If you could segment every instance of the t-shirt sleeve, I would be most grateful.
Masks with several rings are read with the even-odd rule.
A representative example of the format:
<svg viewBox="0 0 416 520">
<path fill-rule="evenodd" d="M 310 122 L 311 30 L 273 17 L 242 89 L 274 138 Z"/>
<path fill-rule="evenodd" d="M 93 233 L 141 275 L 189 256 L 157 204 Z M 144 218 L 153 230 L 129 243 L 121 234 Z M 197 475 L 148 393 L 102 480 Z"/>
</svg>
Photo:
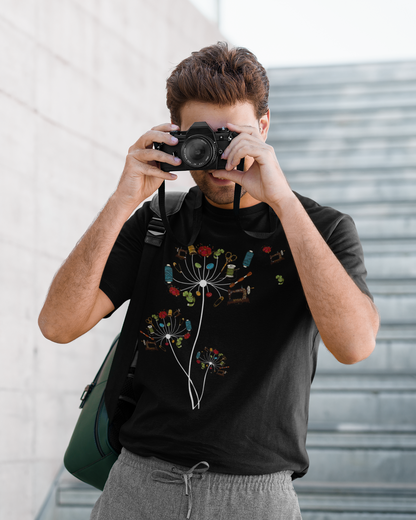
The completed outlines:
<svg viewBox="0 0 416 520">
<path fill-rule="evenodd" d="M 327 241 L 329 246 L 347 272 L 362 292 L 369 296 L 373 301 L 374 299 L 368 288 L 366 281 L 367 271 L 364 262 L 364 255 L 362 247 L 354 221 L 349 215 L 344 214 L 339 220 L 336 226 Z"/>
<path fill-rule="evenodd" d="M 126 301 L 131 298 L 135 283 L 141 257 L 146 230 L 144 219 L 143 211 L 139 209 L 125 222 L 118 236 L 110 254 L 103 272 L 100 284 L 100 288 L 109 298 L 112 302 L 116 310 Z"/>
</svg>

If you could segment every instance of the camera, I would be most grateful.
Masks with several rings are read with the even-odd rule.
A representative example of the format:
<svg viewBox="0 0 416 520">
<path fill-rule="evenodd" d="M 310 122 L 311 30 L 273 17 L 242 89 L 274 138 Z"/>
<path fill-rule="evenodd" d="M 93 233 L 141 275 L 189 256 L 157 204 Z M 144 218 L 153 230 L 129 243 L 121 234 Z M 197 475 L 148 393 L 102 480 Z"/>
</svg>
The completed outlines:
<svg viewBox="0 0 416 520">
<path fill-rule="evenodd" d="M 173 131 L 169 133 L 178 139 L 178 143 L 172 146 L 162 143 L 154 143 L 154 148 L 178 157 L 183 161 L 177 167 L 167 163 L 160 163 L 161 170 L 166 172 L 192 170 L 216 170 L 225 169 L 227 161 L 220 157 L 232 140 L 240 134 L 223 127 L 214 132 L 206 122 L 196 122 L 186 131 Z M 237 166 L 237 170 L 244 171 L 244 157 Z"/>
</svg>

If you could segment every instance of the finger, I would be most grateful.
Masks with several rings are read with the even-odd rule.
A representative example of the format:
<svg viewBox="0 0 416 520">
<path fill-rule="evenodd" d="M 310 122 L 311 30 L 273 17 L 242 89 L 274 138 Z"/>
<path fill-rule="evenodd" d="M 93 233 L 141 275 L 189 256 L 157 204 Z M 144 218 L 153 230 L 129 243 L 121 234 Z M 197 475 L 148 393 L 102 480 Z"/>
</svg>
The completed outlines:
<svg viewBox="0 0 416 520">
<path fill-rule="evenodd" d="M 238 170 L 233 170 L 229 171 L 225 171 L 227 172 L 221 171 L 221 173 L 218 171 L 211 172 L 214 177 L 220 177 L 226 180 L 228 180 L 236 183 L 241 185 L 243 179 L 244 173 Z"/>
<path fill-rule="evenodd" d="M 225 169 L 227 170 L 231 170 L 240 163 L 241 159 L 245 158 L 247 155 L 254 158 L 258 157 L 259 153 L 259 148 L 257 142 L 251 142 L 245 139 L 236 144 L 236 145 L 230 152 L 228 157 L 227 162 Z"/>
<path fill-rule="evenodd" d="M 167 172 L 162 171 L 161 169 L 155 166 L 148 164 L 143 164 L 140 173 L 147 176 L 151 177 L 155 177 L 160 179 L 169 180 L 176 179 L 177 175 L 173 173 Z"/>
<path fill-rule="evenodd" d="M 260 135 L 259 130 L 254 127 L 250 125 L 237 125 L 230 123 L 226 123 L 226 127 L 233 131 L 240 133 L 246 133 L 252 135 Z"/>
<path fill-rule="evenodd" d="M 163 142 L 167 144 L 172 145 L 177 144 L 177 139 L 171 136 L 169 132 L 179 130 L 179 127 L 176 125 L 168 124 L 165 124 L 154 127 L 143 135 L 130 147 L 129 151 L 138 149 L 149 148 L 153 147 L 153 142 Z"/>
<path fill-rule="evenodd" d="M 181 159 L 165 152 L 159 150 L 153 149 L 139 149 L 131 152 L 128 155 L 132 157 L 141 163 L 149 163 L 154 161 L 163 163 L 167 163 L 172 165 L 177 166 L 181 164 Z"/>
<path fill-rule="evenodd" d="M 233 139 L 229 145 L 225 150 L 221 158 L 226 159 L 229 157 L 229 156 L 236 148 L 241 142 L 248 139 L 258 143 L 258 139 L 257 136 L 250 134 L 244 133 L 240 133 L 238 136 Z"/>
<path fill-rule="evenodd" d="M 152 128 L 151 130 L 158 131 L 167 132 L 180 130 L 180 127 L 177 125 L 170 123 L 163 123 Z"/>
</svg>

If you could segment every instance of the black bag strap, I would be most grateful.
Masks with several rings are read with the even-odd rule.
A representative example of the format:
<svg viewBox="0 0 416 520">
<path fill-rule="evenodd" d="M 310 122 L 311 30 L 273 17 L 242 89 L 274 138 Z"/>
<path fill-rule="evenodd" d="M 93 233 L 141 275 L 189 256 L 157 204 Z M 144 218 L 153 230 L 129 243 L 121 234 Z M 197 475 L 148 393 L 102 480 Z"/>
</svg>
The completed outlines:
<svg viewBox="0 0 416 520">
<path fill-rule="evenodd" d="M 202 192 L 197 188 L 192 188 L 190 192 L 194 192 L 194 202 L 192 220 L 192 229 L 190 238 L 188 241 L 184 241 L 175 236 L 171 228 L 169 221 L 167 217 L 171 214 L 169 211 L 171 203 L 170 200 L 170 193 L 177 193 L 175 192 L 165 192 L 165 180 L 158 189 L 158 195 L 155 201 L 155 206 L 157 202 L 158 210 L 157 212 L 162 221 L 165 228 L 172 239 L 183 246 L 187 247 L 194 244 L 196 238 L 200 230 L 202 221 Z"/>
<path fill-rule="evenodd" d="M 131 299 L 121 331 L 117 348 L 110 371 L 105 391 L 105 402 L 110 424 L 114 417 L 123 385 L 127 377 L 136 350 L 139 327 L 138 321 L 143 311 L 150 278 L 149 274 L 154 259 L 162 244 L 166 233 L 158 209 L 158 199 L 156 194 L 152 200 L 150 206 L 154 214 L 148 225 L 138 272 Z M 169 192 L 166 197 L 166 212 L 170 215 L 177 213 L 181 209 L 186 193 L 180 192 Z"/>
</svg>

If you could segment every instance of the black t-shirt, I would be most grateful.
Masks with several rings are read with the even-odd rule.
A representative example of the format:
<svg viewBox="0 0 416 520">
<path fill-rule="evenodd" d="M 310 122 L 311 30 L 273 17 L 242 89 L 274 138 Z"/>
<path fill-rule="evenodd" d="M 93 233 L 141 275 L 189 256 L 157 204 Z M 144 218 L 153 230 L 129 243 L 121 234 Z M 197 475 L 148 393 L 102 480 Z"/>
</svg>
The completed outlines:
<svg viewBox="0 0 416 520">
<path fill-rule="evenodd" d="M 138 402 L 133 416 L 121 429 L 120 442 L 128 450 L 141 456 L 154 456 L 173 463 L 192 466 L 203 459 L 210 464 L 211 471 L 233 474 L 264 474 L 291 469 L 294 478 L 303 476 L 309 467 L 305 445 L 307 430 L 310 387 L 316 368 L 319 335 L 309 309 L 284 231 L 279 221 L 276 231 L 270 239 L 255 239 L 244 233 L 237 225 L 232 211 L 217 208 L 204 201 L 202 208 L 202 226 L 194 245 L 184 249 L 167 235 L 151 269 L 144 316 L 138 316 L 140 349 L 134 384 Z M 109 257 L 100 286 L 117 308 L 125 301 L 131 298 L 151 210 L 147 202 L 125 224 Z M 371 297 L 365 282 L 366 272 L 363 261 L 363 253 L 353 221 L 349 216 L 297 195 L 323 237 L 360 289 Z M 266 203 L 239 210 L 243 229 L 267 231 L 276 224 Z M 186 197 L 182 212 L 172 217 L 171 224 L 175 233 L 190 236 L 190 209 L 196 192 L 194 188 Z"/>
</svg>

